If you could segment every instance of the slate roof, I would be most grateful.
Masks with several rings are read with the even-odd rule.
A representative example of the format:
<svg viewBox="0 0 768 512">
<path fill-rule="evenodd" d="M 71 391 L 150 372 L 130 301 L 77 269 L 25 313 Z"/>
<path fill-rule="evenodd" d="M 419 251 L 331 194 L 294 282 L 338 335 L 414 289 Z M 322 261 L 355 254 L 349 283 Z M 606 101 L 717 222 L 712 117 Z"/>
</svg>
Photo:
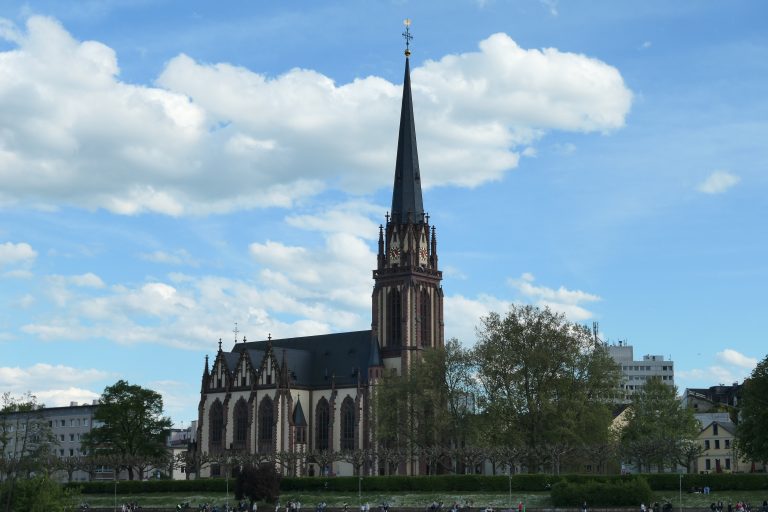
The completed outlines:
<svg viewBox="0 0 768 512">
<path fill-rule="evenodd" d="M 293 422 L 295 426 L 307 426 L 306 420 L 300 400 L 298 400 L 293 414 Z"/>
<path fill-rule="evenodd" d="M 284 355 L 293 386 L 320 389 L 330 387 L 333 376 L 337 387 L 355 386 L 358 382 L 358 372 L 362 383 L 367 382 L 369 361 L 371 361 L 372 341 L 372 330 L 359 331 L 291 338 L 266 340 L 242 343 L 237 343 L 229 353 L 225 353 L 226 361 L 232 356 L 236 361 L 242 352 L 246 351 L 254 367 L 259 369 L 269 343 L 278 362 L 282 363 Z"/>
<path fill-rule="evenodd" d="M 415 126 L 413 110 L 410 78 L 409 59 L 406 57 L 405 75 L 404 80 L 399 131 L 394 185 L 393 190 L 391 213 L 393 222 L 400 223 L 408 223 L 410 213 L 413 223 L 424 223 L 424 212 L 422 198 Z"/>
</svg>

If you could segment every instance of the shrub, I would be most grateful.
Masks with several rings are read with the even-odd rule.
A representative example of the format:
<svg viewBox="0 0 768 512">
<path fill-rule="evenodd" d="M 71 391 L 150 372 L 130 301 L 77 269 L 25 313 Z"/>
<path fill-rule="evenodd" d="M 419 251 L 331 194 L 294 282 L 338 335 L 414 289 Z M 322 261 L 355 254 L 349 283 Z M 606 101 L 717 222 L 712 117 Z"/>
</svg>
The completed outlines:
<svg viewBox="0 0 768 512">
<path fill-rule="evenodd" d="M 636 506 L 642 503 L 650 503 L 652 492 L 650 487 L 644 478 L 625 478 L 617 479 L 613 478 L 605 481 L 594 480 L 590 481 L 576 482 L 566 480 L 559 482 L 552 486 L 551 494 L 553 505 L 564 507 L 579 507 L 585 500 L 589 507 L 600 506 Z"/>
</svg>

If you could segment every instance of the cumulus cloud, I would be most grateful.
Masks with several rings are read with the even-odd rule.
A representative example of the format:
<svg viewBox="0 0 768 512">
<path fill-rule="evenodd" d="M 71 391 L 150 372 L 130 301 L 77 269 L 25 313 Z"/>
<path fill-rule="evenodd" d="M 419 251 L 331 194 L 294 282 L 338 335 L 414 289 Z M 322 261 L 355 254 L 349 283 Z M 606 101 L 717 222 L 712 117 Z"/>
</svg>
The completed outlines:
<svg viewBox="0 0 768 512">
<path fill-rule="evenodd" d="M 465 346 L 472 346 L 476 339 L 476 329 L 480 324 L 480 319 L 492 312 L 504 313 L 510 308 L 511 302 L 485 294 L 482 294 L 475 298 L 471 298 L 460 295 L 446 296 L 444 300 L 445 335 L 447 339 L 456 337 Z"/>
<path fill-rule="evenodd" d="M 594 317 L 593 313 L 584 307 L 585 303 L 597 302 L 601 300 L 600 296 L 577 290 L 570 290 L 562 286 L 556 289 L 534 284 L 535 277 L 530 273 L 523 273 L 520 278 L 509 279 L 508 283 L 521 294 L 524 299 L 542 307 L 548 307 L 554 311 L 564 313 L 572 321 L 582 321 Z"/>
<path fill-rule="evenodd" d="M 703 368 L 696 368 L 676 370 L 676 379 L 680 388 L 693 387 L 707 387 L 719 384 L 729 384 L 742 381 L 747 378 L 758 362 L 756 358 L 748 356 L 733 349 L 727 348 L 715 354 L 714 362 Z"/>
<path fill-rule="evenodd" d="M 91 273 L 78 276 L 47 276 L 46 296 L 35 297 L 36 304 L 47 298 L 53 305 L 52 312 L 27 323 L 20 330 L 46 341 L 77 341 L 104 338 L 119 343 L 156 343 L 191 349 L 209 347 L 229 332 L 232 322 L 237 321 L 241 331 L 252 339 L 261 339 L 271 332 L 277 338 L 370 328 L 371 271 L 377 258 L 366 240 L 347 231 L 359 232 L 362 226 L 378 232 L 365 213 L 382 210 L 365 203 L 346 203 L 333 210 L 289 217 L 286 221 L 291 226 L 311 229 L 323 220 L 347 218 L 352 220 L 324 233 L 319 245 L 297 246 L 271 240 L 254 242 L 249 245 L 251 279 L 235 279 L 212 275 L 194 276 L 176 272 L 164 279 L 152 278 L 143 283 L 127 284 L 107 284 Z"/>
<path fill-rule="evenodd" d="M 29 367 L 0 367 L 0 389 L 8 391 L 13 395 L 19 396 L 28 391 L 37 397 L 39 401 L 49 407 L 69 405 L 70 402 L 88 403 L 99 397 L 99 393 L 87 389 L 81 386 L 93 385 L 108 378 L 109 374 L 100 370 L 87 368 L 78 368 L 62 365 L 55 365 L 44 363 L 38 363 Z"/>
<path fill-rule="evenodd" d="M 696 187 L 699 192 L 712 195 L 723 193 L 737 184 L 741 181 L 740 177 L 726 171 L 715 171 Z"/>
<path fill-rule="evenodd" d="M 757 365 L 757 359 L 752 357 L 747 356 L 733 349 L 726 349 L 716 354 L 717 359 L 724 363 L 746 369 L 750 371 Z"/>
<path fill-rule="evenodd" d="M 75 205 L 129 215 L 149 211 L 173 216 L 261 207 L 286 206 L 331 186 L 353 193 L 369 192 L 390 182 L 401 87 L 374 75 L 340 85 L 317 71 L 295 68 L 275 78 L 227 63 L 203 64 L 184 54 L 170 60 L 152 87 L 121 82 L 116 52 L 98 41 L 77 41 L 54 19 L 32 16 L 22 29 L 5 20 L 0 35 L 12 47 L 0 55 L 0 203 L 26 202 L 42 206 Z M 520 153 L 550 130 L 605 132 L 622 127 L 633 97 L 616 69 L 596 59 L 555 49 L 522 49 L 506 34 L 494 34 L 480 43 L 479 51 L 447 56 L 414 68 L 412 76 L 426 185 L 474 186 L 496 179 L 517 165 Z"/>
<path fill-rule="evenodd" d="M 35 260 L 37 256 L 37 252 L 27 243 L 20 243 L 6 242 L 4 243 L 0 243 L 0 267 L 13 264 L 22 263 L 27 263 Z"/>
</svg>

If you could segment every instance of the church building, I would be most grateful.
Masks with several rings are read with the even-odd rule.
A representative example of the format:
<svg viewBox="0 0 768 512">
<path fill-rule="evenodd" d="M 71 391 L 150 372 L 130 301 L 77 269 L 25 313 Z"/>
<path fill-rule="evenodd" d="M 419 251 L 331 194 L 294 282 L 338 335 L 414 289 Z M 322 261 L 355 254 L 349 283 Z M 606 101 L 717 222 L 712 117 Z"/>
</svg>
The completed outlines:
<svg viewBox="0 0 768 512">
<path fill-rule="evenodd" d="M 442 273 L 439 269 L 436 234 L 423 207 L 410 79 L 408 44 L 411 36 L 406 27 L 405 71 L 391 211 L 385 215 L 385 224 L 379 226 L 378 253 L 373 272 L 372 315 L 370 330 L 291 338 L 236 342 L 229 352 L 220 347 L 211 366 L 206 355 L 199 407 L 197 446 L 198 455 L 246 454 L 266 460 L 275 455 L 292 462 L 283 466 L 284 473 L 296 475 L 353 475 L 356 469 L 350 461 L 326 459 L 318 454 L 376 450 L 375 414 L 373 398 L 376 386 L 385 372 L 404 374 L 420 350 L 444 346 Z M 222 471 L 215 463 L 200 468 L 200 476 L 219 476 Z M 372 461 L 362 471 L 366 474 L 376 474 L 380 471 L 378 462 Z M 405 472 L 418 472 L 417 466 L 410 466 Z"/>
</svg>

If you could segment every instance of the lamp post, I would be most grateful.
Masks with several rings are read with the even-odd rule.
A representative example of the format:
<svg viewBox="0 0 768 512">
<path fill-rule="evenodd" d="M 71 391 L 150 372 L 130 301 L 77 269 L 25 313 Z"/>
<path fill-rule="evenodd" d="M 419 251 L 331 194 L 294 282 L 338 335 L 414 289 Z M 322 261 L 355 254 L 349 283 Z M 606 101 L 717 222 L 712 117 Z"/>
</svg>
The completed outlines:
<svg viewBox="0 0 768 512">
<path fill-rule="evenodd" d="M 359 477 L 358 484 L 358 491 L 359 505 L 362 505 L 361 492 L 361 486 L 363 478 L 361 474 Z"/>
<path fill-rule="evenodd" d="M 682 480 L 683 474 L 681 469 L 679 476 L 679 511 L 682 512 Z"/>
</svg>

